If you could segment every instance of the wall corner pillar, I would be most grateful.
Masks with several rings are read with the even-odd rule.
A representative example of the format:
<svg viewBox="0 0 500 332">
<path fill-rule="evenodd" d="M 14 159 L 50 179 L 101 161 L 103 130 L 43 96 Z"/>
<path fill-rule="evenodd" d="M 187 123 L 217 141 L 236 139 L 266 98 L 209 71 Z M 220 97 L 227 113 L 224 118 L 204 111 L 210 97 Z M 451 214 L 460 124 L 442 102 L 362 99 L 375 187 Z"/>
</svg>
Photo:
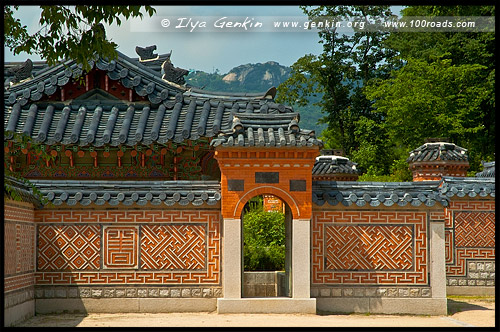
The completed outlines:
<svg viewBox="0 0 500 332">
<path fill-rule="evenodd" d="M 442 298 L 446 299 L 446 277 L 445 254 L 445 226 L 443 221 L 430 221 L 430 226 L 430 283 L 432 290 L 432 298 Z"/>
<path fill-rule="evenodd" d="M 242 238 L 241 219 L 225 218 L 223 219 L 222 250 L 222 281 L 224 298 L 230 298 L 234 299 L 241 298 L 242 290 L 242 252 L 241 248 Z"/>
<path fill-rule="evenodd" d="M 292 298 L 310 298 L 311 278 L 311 260 L 310 256 L 311 240 L 310 232 L 311 228 L 311 219 L 293 219 L 292 224 Z"/>
</svg>

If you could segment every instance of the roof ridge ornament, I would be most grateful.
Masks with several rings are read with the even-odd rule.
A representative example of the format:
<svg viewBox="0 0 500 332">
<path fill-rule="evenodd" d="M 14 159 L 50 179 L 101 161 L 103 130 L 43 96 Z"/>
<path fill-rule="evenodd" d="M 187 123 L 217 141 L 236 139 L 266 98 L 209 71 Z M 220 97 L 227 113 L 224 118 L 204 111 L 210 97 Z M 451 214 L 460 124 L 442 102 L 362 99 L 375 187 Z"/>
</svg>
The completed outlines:
<svg viewBox="0 0 500 332">
<path fill-rule="evenodd" d="M 15 67 L 9 69 L 9 72 L 13 74 L 14 76 L 13 81 L 12 79 L 11 84 L 15 84 L 33 77 L 32 73 L 33 67 L 33 62 L 29 59 L 28 58 L 25 62 Z"/>
<path fill-rule="evenodd" d="M 264 99 L 269 99 L 274 100 L 274 99 L 276 95 L 277 91 L 276 87 L 272 86 L 274 87 L 269 88 L 264 95 Z"/>
<path fill-rule="evenodd" d="M 150 46 L 144 47 L 136 46 L 135 50 L 136 52 L 139 56 L 139 61 L 141 62 L 155 60 L 159 58 L 159 55 L 153 52 L 157 49 L 157 45 L 152 45 Z"/>
<path fill-rule="evenodd" d="M 162 79 L 180 85 L 184 85 L 185 83 L 184 76 L 186 76 L 189 72 L 188 70 L 180 68 L 174 66 L 171 61 L 169 56 L 163 63 L 161 66 Z M 172 52 L 171 50 L 170 55 Z"/>
</svg>

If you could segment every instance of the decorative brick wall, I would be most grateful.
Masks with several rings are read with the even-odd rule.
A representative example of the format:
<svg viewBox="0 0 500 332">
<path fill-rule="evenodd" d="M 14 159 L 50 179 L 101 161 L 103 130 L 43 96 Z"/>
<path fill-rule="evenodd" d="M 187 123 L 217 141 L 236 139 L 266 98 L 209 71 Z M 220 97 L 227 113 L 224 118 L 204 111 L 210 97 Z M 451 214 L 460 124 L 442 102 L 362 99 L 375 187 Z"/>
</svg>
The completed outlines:
<svg viewBox="0 0 500 332">
<path fill-rule="evenodd" d="M 222 204 L 221 211 L 223 218 L 240 218 L 244 205 L 252 198 L 258 195 L 269 194 L 277 197 L 289 205 L 294 219 L 310 219 L 312 208 L 311 197 L 312 185 L 311 174 L 315 159 L 319 152 L 317 147 L 308 148 L 301 151 L 294 149 L 273 149 L 268 147 L 257 148 L 218 147 L 215 153 L 221 172 L 221 186 Z"/>
<path fill-rule="evenodd" d="M 483 286 L 489 286 L 494 289 L 495 281 L 495 200 L 453 200 L 445 210 L 446 260 L 447 286 L 470 286 L 474 287 Z"/>
<path fill-rule="evenodd" d="M 37 287 L 36 298 L 69 297 L 142 297 L 221 297 L 220 278 L 220 218 L 220 212 L 215 210 L 88 210 L 41 210 L 36 212 L 37 232 L 37 255 L 35 279 Z"/>
<path fill-rule="evenodd" d="M 344 208 L 340 210 L 314 210 L 312 221 L 312 263 L 311 296 L 318 297 L 432 297 L 429 278 L 430 267 L 429 254 L 429 219 L 427 211 L 406 209 L 393 210 L 389 209 L 378 209 L 348 210 Z"/>
<path fill-rule="evenodd" d="M 6 326 L 33 315 L 34 313 L 34 288 L 35 256 L 35 238 L 34 209 L 33 204 L 9 200 L 4 200 L 4 304 L 5 322 Z"/>
</svg>

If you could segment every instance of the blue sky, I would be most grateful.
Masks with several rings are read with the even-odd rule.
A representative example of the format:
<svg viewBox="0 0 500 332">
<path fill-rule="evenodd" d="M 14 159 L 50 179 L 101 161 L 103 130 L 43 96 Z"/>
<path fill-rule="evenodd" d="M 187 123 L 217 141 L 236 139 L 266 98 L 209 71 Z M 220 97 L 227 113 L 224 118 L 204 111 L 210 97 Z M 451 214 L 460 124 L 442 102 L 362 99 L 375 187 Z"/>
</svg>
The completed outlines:
<svg viewBox="0 0 500 332">
<path fill-rule="evenodd" d="M 171 60 L 175 66 L 187 69 L 193 69 L 211 72 L 217 69 L 222 73 L 226 73 L 232 68 L 242 64 L 275 61 L 283 65 L 290 66 L 299 58 L 306 54 L 319 54 L 322 50 L 322 45 L 318 43 L 319 39 L 316 32 L 200 32 L 203 28 L 189 32 L 164 31 L 160 28 L 155 27 L 154 31 L 142 32 L 136 32 L 129 21 L 122 20 L 122 26 L 106 26 L 107 37 L 119 45 L 119 51 L 131 57 L 136 57 L 135 46 L 142 46 L 157 45 L 157 53 L 167 53 L 172 50 Z M 155 6 L 157 17 L 201 17 L 203 22 L 203 17 L 248 17 L 257 21 L 261 18 L 270 16 L 284 21 L 288 18 L 305 17 L 298 6 Z M 41 10 L 35 6 L 21 6 L 16 15 L 28 28 L 31 33 L 39 29 L 38 21 Z M 25 61 L 28 57 L 34 61 L 41 60 L 37 55 L 22 54 L 15 57 L 8 49 L 4 49 L 5 61 Z M 145 28 L 153 24 L 153 20 L 146 15 L 141 24 Z M 393 12 L 397 14 L 402 7 L 394 7 Z"/>
</svg>

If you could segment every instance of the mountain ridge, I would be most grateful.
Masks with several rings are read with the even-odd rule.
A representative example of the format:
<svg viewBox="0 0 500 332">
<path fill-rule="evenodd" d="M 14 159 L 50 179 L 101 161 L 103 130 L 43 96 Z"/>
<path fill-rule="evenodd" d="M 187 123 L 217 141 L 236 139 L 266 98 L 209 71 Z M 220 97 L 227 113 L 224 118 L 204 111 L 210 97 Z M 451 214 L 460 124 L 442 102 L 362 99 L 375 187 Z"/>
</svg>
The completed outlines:
<svg viewBox="0 0 500 332">
<path fill-rule="evenodd" d="M 233 92 L 245 92 L 249 93 L 258 92 L 264 92 L 273 86 L 278 88 L 280 84 L 290 77 L 291 71 L 291 67 L 281 65 L 275 61 L 268 61 L 264 63 L 244 64 L 235 67 L 225 74 L 220 74 L 217 69 L 212 73 L 207 73 L 200 70 L 191 70 L 186 77 L 186 85 L 191 86 L 208 91 Z M 319 107 L 312 105 L 314 99 L 310 97 L 311 103 L 304 107 L 298 107 L 293 105 L 295 110 L 301 114 L 300 126 L 306 129 L 315 130 L 318 137 L 327 125 L 316 123 L 323 115 Z"/>
</svg>

